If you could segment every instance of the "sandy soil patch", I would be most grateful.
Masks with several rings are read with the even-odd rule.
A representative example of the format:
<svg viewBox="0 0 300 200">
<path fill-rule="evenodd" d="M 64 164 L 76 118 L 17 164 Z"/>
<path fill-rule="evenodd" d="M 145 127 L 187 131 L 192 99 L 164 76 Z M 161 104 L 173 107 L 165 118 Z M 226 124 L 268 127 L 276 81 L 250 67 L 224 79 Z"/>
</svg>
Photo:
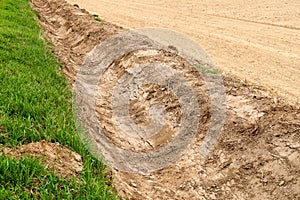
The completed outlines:
<svg viewBox="0 0 300 200">
<path fill-rule="evenodd" d="M 300 3 L 298 0 L 277 0 L 265 1 L 253 0 L 247 1 L 239 0 L 235 1 L 213 0 L 200 1 L 196 0 L 181 1 L 177 0 L 167 0 L 163 1 L 157 0 L 135 0 L 131 1 L 123 0 L 112 1 L 102 0 L 67 0 L 73 4 L 77 4 L 93 13 L 97 13 L 107 21 L 129 28 L 160 27 L 168 28 L 174 30 L 187 34 L 194 39 L 210 54 L 220 70 L 256 84 L 268 89 L 289 100 L 294 103 L 299 103 L 300 97 L 300 91 L 298 87 L 300 83 Z"/>
<path fill-rule="evenodd" d="M 204 159 L 200 159 L 199 150 L 203 135 L 201 129 L 181 158 L 171 165 L 161 170 L 147 174 L 124 173 L 113 168 L 114 184 L 120 195 L 132 199 L 300 199 L 300 110 L 286 102 L 281 98 L 270 94 L 246 83 L 238 79 L 228 77 L 223 76 L 227 97 L 227 116 L 225 125 L 218 143 L 209 156 Z M 102 23 L 96 22 L 91 16 L 77 7 L 58 0 L 32 0 L 33 6 L 40 14 L 40 22 L 48 38 L 57 46 L 54 52 L 64 65 L 64 71 L 70 82 L 72 84 L 85 56 L 96 45 L 110 36 L 125 30 L 108 22 Z M 227 39 L 224 45 L 221 41 L 219 46 L 215 44 L 221 51 L 224 46 L 229 48 L 228 40 L 241 49 L 254 48 L 248 59 L 253 59 L 261 64 L 265 63 L 263 59 L 255 59 L 255 55 L 269 60 L 271 64 L 279 60 L 277 53 L 250 46 L 241 48 L 239 44 Z M 136 121 L 146 122 L 146 120 L 138 114 L 135 108 L 141 106 L 133 98 L 131 114 Z M 280 24 L 275 28 L 286 30 L 285 33 L 292 37 L 297 35 L 297 29 L 282 27 L 286 24 Z M 234 51 L 223 51 L 222 58 L 229 60 L 226 56 L 241 53 L 235 49 Z M 289 64 L 298 63 L 297 58 L 292 58 L 284 60 Z M 100 124 L 113 122 L 110 117 L 100 120 Z M 232 62 L 238 61 L 244 64 L 248 62 L 240 57 Z M 176 106 L 176 98 L 170 94 L 163 94 L 170 97 Z M 206 38 L 206 42 L 215 41 L 213 36 L 210 38 Z M 123 62 L 116 59 L 115 66 Z M 154 90 L 150 86 L 145 92 Z M 106 106 L 105 111 L 110 112 L 110 108 Z M 143 98 L 145 94 L 142 94 L 136 98 Z M 298 49 L 296 44 L 290 47 Z M 221 25 L 221 21 L 216 20 L 217 24 Z M 116 10 L 121 10 L 122 4 Z M 189 74 L 179 69 L 185 75 Z M 203 115 L 209 117 L 209 112 Z M 258 22 L 258 27 L 263 25 Z M 260 52 L 267 52 L 265 55 Z M 295 67 L 297 72 L 296 65 L 290 65 Z M 115 2 L 110 2 L 112 6 Z M 281 72 L 277 75 L 282 76 Z"/>
</svg>

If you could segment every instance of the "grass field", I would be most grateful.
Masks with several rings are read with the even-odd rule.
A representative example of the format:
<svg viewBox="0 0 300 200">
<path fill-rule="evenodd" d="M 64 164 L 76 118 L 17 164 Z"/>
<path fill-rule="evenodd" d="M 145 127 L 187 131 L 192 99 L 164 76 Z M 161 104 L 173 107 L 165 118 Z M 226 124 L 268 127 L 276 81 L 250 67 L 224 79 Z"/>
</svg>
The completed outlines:
<svg viewBox="0 0 300 200">
<path fill-rule="evenodd" d="M 41 165 L 38 159 L 27 156 L 20 159 L 12 159 L 2 153 L 0 157 L 0 199 L 115 199 L 116 197 L 110 184 L 105 178 L 104 170 L 105 166 L 90 155 L 83 146 L 77 134 L 73 118 L 71 101 L 72 95 L 69 87 L 62 73 L 60 64 L 50 52 L 52 45 L 43 38 L 43 33 L 35 21 L 36 15 L 31 9 L 28 0 L 0 0 L 0 7 L 0 129 L 0 143 L 6 147 L 12 147 L 42 140 L 53 142 L 58 142 L 79 153 L 83 157 L 84 169 L 76 178 L 61 178 L 52 171 L 46 170 L 45 166 Z"/>
</svg>

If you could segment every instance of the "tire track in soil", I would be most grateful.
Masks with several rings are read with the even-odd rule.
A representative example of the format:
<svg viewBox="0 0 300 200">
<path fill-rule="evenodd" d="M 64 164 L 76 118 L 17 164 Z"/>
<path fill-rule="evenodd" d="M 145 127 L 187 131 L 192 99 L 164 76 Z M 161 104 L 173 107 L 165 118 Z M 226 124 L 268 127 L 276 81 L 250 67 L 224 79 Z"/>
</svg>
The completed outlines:
<svg viewBox="0 0 300 200">
<path fill-rule="evenodd" d="M 223 75 L 227 96 L 227 119 L 218 143 L 209 156 L 200 160 L 199 153 L 202 137 L 196 137 L 184 154 L 179 160 L 164 169 L 144 175 L 126 173 L 111 169 L 114 177 L 113 182 L 121 197 L 126 197 L 130 199 L 300 199 L 300 109 L 287 103 L 279 97 L 270 95 L 256 87 L 248 85 L 242 81 Z M 32 7 L 40 13 L 40 24 L 43 28 L 47 37 L 56 46 L 54 53 L 64 65 L 64 72 L 70 83 L 72 85 L 76 75 L 87 53 L 96 45 L 110 36 L 125 30 L 107 22 L 97 22 L 83 10 L 59 0 L 32 0 Z"/>
</svg>

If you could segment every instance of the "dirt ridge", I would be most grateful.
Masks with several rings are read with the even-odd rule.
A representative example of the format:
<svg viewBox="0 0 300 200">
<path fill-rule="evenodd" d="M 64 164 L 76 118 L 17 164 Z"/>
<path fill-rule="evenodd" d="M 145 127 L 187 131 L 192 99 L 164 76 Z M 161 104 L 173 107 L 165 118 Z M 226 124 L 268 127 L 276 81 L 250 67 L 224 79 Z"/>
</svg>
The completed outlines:
<svg viewBox="0 0 300 200">
<path fill-rule="evenodd" d="M 164 169 L 148 174 L 135 174 L 122 172 L 112 169 L 114 177 L 114 184 L 120 195 L 130 199 L 300 199 L 300 110 L 293 106 L 286 103 L 280 98 L 254 88 L 239 80 L 223 76 L 227 97 L 227 119 L 218 143 L 213 151 L 206 159 L 200 159 L 199 154 L 200 145 L 203 138 L 200 134 L 193 141 L 180 159 Z M 112 35 L 124 30 L 118 26 L 105 22 L 97 22 L 84 11 L 63 1 L 55 0 L 32 0 L 32 6 L 39 12 L 41 25 L 50 41 L 56 46 L 54 53 L 61 60 L 65 74 L 71 84 L 74 82 L 76 73 L 79 69 L 86 55 L 94 46 Z"/>
<path fill-rule="evenodd" d="M 300 77 L 300 37 L 299 33 L 300 15 L 300 4 L 298 0 L 271 0 L 267 1 L 251 0 L 246 1 L 242 0 L 231 1 L 219 0 L 202 1 L 192 0 L 185 1 L 173 0 L 133 0 L 129 2 L 125 0 L 107 1 L 109 0 L 92 0 L 88 1 L 82 0 L 68 0 L 71 4 L 75 3 L 109 21 L 127 28 L 134 28 L 155 27 L 166 28 L 178 31 L 187 35 L 195 40 L 207 51 L 221 71 L 267 89 L 273 93 L 286 99 L 295 104 L 300 104 L 300 91 L 298 88 Z"/>
</svg>

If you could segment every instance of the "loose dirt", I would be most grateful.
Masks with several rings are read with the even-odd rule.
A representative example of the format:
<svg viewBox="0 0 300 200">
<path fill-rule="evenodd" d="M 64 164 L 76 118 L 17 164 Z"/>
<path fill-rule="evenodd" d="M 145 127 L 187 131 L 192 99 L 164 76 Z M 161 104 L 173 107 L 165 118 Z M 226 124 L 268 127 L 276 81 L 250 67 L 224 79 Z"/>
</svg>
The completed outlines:
<svg viewBox="0 0 300 200">
<path fill-rule="evenodd" d="M 70 150 L 62 146 L 58 143 L 50 143 L 46 141 L 31 143 L 12 148 L 7 148 L 1 149 L 5 154 L 7 156 L 14 157 L 12 158 L 17 159 L 25 155 L 34 157 L 39 158 L 42 164 L 46 165 L 48 169 L 54 169 L 56 174 L 62 177 L 75 176 L 81 171 L 82 171 L 83 167 L 81 156 L 77 153 Z"/>
<path fill-rule="evenodd" d="M 158 84 L 146 84 L 136 90 L 134 95 L 130 98 L 129 113 L 130 117 L 135 121 L 132 122 L 142 126 L 146 126 L 150 124 L 149 114 L 149 109 L 153 106 L 159 104 L 163 104 L 166 115 L 166 122 L 159 132 L 150 137 L 146 140 L 143 140 L 143 137 L 139 138 L 128 138 L 128 134 L 122 133 L 112 120 L 112 112 L 107 112 L 112 110 L 111 100 L 112 101 L 112 91 L 118 82 L 118 78 L 122 76 L 135 66 L 156 62 L 172 65 L 179 70 L 185 75 L 185 79 L 192 83 L 192 87 L 196 89 L 198 104 L 201 105 L 202 114 L 199 119 L 199 123 L 206 127 L 208 122 L 207 117 L 209 108 L 209 99 L 207 89 L 205 83 L 197 73 L 197 69 L 188 65 L 186 61 L 180 57 L 165 51 L 157 51 L 153 50 L 149 52 L 148 50 L 138 50 L 121 57 L 104 73 L 98 85 L 98 90 L 96 104 L 96 114 L 101 124 L 101 128 L 106 131 L 106 135 L 116 144 L 124 149 L 136 152 L 155 150 L 162 146 L 173 138 L 179 130 L 179 126 L 182 115 L 178 98 L 172 91 L 165 88 Z M 200 126 L 198 132 L 205 132 L 202 126 Z"/>
<path fill-rule="evenodd" d="M 144 175 L 140 174 L 126 173 L 113 169 L 114 184 L 120 195 L 129 199 L 300 199 L 300 109 L 286 102 L 281 98 L 254 86 L 249 86 L 246 82 L 223 75 L 223 78 L 227 96 L 227 115 L 226 122 L 218 142 L 213 151 L 204 159 L 199 158 L 199 150 L 204 134 L 197 135 L 179 160 L 164 169 Z M 41 24 L 48 38 L 55 46 L 54 52 L 64 65 L 64 73 L 72 85 L 87 53 L 96 45 L 110 36 L 123 31 L 121 27 L 105 22 L 97 22 L 85 11 L 77 7 L 58 0 L 32 0 L 33 8 L 39 12 Z M 285 55 L 288 50 L 271 52 L 267 49 L 252 46 L 245 42 L 243 48 L 239 47 L 241 51 L 224 51 L 220 60 L 228 61 L 227 56 L 243 53 L 242 49 L 247 47 L 254 54 L 249 54 L 249 58 L 263 65 L 267 59 L 271 65 L 274 62 L 281 63 L 281 54 Z M 169 104 L 175 104 L 170 116 L 177 112 L 177 99 L 173 94 L 167 91 L 163 92 L 156 86 L 145 86 L 144 90 L 147 95 L 151 92 L 156 91 L 159 98 L 149 98 L 155 101 L 164 101 L 164 96 L 171 98 Z M 137 123 L 148 123 L 143 112 L 148 109 L 143 107 L 139 113 L 136 108 L 141 106 L 139 100 L 147 97 L 143 94 L 139 94 L 130 103 L 132 104 L 130 114 Z M 267 26 L 275 27 L 282 38 L 283 31 L 297 42 L 297 28 L 294 23 L 282 23 Z M 232 39 L 209 46 L 208 50 L 238 47 L 240 43 L 236 44 Z M 300 59 L 290 55 L 289 59 L 283 60 L 297 72 L 296 64 Z M 249 22 L 242 20 L 256 27 L 250 30 L 264 30 L 265 23 Z M 290 49 L 299 50 L 295 43 L 286 42 L 283 38 L 280 44 L 285 48 L 290 45 Z M 98 118 L 103 119 L 100 124 L 113 122 L 110 118 L 102 114 L 98 108 Z M 205 37 L 205 45 L 210 41 L 217 41 L 213 30 L 201 30 L 211 33 L 211 38 Z M 241 55 L 231 61 L 236 64 L 242 63 L 248 68 L 247 60 L 240 59 Z M 261 46 L 265 46 L 268 42 L 264 40 L 265 36 L 259 39 L 251 35 L 252 39 L 262 40 Z M 223 23 L 236 22 L 236 20 L 222 17 Z M 251 33 L 245 30 L 250 27 L 246 25 L 244 34 L 250 37 Z M 112 64 L 118 65 L 125 60 L 119 60 Z M 195 20 L 204 24 L 205 18 Z M 113 72 L 120 73 L 117 68 L 111 68 Z M 176 120 L 170 122 L 175 124 L 172 130 L 176 130 Z M 135 62 L 134 55 L 127 59 Z M 266 33 L 275 34 L 274 29 L 271 33 L 266 29 Z M 111 112 L 109 106 L 103 110 Z M 116 10 L 122 10 L 122 3 Z M 218 17 L 213 17 L 219 25 Z M 295 88 L 291 93 L 298 94 Z M 117 139 L 111 141 L 118 145 Z M 162 16 L 156 19 L 164 21 Z M 293 73 L 289 78 L 298 75 Z M 178 11 L 178 19 L 182 11 Z M 228 31 L 220 27 L 220 31 Z M 115 1 L 109 3 L 115 6 Z M 127 9 L 127 15 L 132 15 Z M 185 72 L 179 68 L 178 72 Z M 280 72 L 279 77 L 285 75 Z M 270 44 L 275 44 L 273 39 Z M 279 65 L 274 65 L 275 70 Z M 105 82 L 108 86 L 111 82 Z M 209 119 L 209 113 L 205 114 Z M 157 142 L 163 143 L 167 140 Z M 125 148 L 130 149 L 130 145 Z M 166 1 L 160 1 L 162 4 Z M 138 151 L 141 149 L 132 149 Z"/>
<path fill-rule="evenodd" d="M 209 54 L 216 63 L 218 68 L 222 71 L 268 89 L 289 100 L 294 103 L 300 103 L 300 92 L 299 88 L 300 82 L 300 4 L 299 0 L 271 0 L 267 1 L 251 0 L 246 1 L 242 0 L 231 1 L 217 0 L 206 0 L 204 1 L 192 0 L 181 1 L 177 0 L 131 0 L 133 1 L 121 0 L 112 1 L 104 0 L 68 0 L 72 4 L 76 4 L 94 13 L 98 13 L 100 17 L 110 22 L 129 28 L 159 27 L 172 29 L 186 34 L 198 42 Z"/>
</svg>

